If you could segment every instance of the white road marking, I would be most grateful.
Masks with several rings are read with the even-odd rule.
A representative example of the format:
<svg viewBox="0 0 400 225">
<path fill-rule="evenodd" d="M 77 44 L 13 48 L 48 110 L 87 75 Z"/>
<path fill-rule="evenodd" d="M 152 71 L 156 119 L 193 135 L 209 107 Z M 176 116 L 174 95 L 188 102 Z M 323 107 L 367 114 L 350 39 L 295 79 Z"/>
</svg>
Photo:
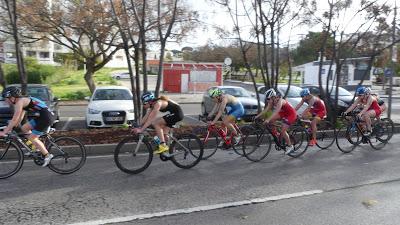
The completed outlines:
<svg viewBox="0 0 400 225">
<path fill-rule="evenodd" d="M 286 194 L 274 196 L 262 198 L 258 198 L 247 200 L 232 202 L 211 205 L 180 209 L 166 211 L 154 213 L 148 213 L 129 216 L 112 218 L 110 219 L 95 220 L 71 224 L 72 225 L 97 225 L 102 224 L 115 223 L 126 222 L 136 220 L 147 219 L 166 216 L 183 214 L 187 214 L 195 212 L 207 211 L 225 208 L 241 206 L 245 205 L 263 203 L 271 201 L 275 201 L 306 196 L 323 193 L 323 190 L 310 190 L 312 191 L 298 192 L 299 193 Z"/>
<path fill-rule="evenodd" d="M 62 130 L 66 130 L 66 129 L 71 121 L 72 121 L 73 118 L 71 117 L 69 117 L 67 121 L 62 128 Z"/>
</svg>

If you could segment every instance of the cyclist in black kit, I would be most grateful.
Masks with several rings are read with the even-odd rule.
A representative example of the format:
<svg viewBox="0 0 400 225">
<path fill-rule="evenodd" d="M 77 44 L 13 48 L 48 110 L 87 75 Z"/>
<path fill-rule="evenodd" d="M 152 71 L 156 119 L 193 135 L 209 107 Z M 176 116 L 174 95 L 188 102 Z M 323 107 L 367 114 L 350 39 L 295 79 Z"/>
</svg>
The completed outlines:
<svg viewBox="0 0 400 225">
<path fill-rule="evenodd" d="M 155 153 L 160 154 L 169 150 L 169 147 L 165 143 L 164 133 L 168 133 L 169 129 L 173 127 L 179 121 L 183 120 L 184 116 L 183 112 L 180 106 L 175 102 L 171 100 L 165 96 L 161 96 L 157 98 L 150 92 L 144 92 L 141 98 L 145 109 L 149 109 L 142 119 L 140 124 L 141 128 L 134 128 L 133 131 L 135 133 L 140 133 L 144 131 L 148 127 L 151 125 L 155 128 L 157 135 L 160 140 L 160 144 L 155 152 Z M 168 112 L 170 113 L 163 116 L 164 117 L 156 118 L 158 112 Z"/>
<path fill-rule="evenodd" d="M 54 122 L 54 115 L 48 108 L 46 104 L 42 101 L 36 98 L 32 97 L 26 97 L 21 95 L 21 91 L 18 87 L 13 86 L 3 89 L 2 96 L 8 104 L 14 107 L 14 113 L 12 118 L 8 125 L 4 130 L 0 132 L 0 136 L 4 136 L 12 130 L 12 129 L 20 124 L 23 118 L 26 111 L 34 112 L 38 116 L 26 123 L 21 127 L 22 132 L 29 134 L 28 138 L 36 148 L 40 150 L 45 157 L 43 167 L 47 166 L 50 162 L 53 157 L 53 155 L 49 153 L 43 143 L 39 138 Z"/>
</svg>

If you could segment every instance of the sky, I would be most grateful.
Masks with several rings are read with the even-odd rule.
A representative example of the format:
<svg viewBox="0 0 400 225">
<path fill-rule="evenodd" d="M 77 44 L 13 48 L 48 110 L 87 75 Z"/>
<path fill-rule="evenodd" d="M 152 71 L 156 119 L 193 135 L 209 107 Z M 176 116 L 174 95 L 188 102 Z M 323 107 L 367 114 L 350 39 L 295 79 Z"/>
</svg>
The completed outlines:
<svg viewBox="0 0 400 225">
<path fill-rule="evenodd" d="M 210 42 L 216 44 L 224 43 L 222 39 L 217 36 L 213 26 L 221 26 L 228 29 L 232 29 L 233 24 L 231 19 L 225 8 L 216 4 L 210 4 L 210 0 L 185 0 L 193 9 L 199 12 L 200 20 L 202 25 L 190 34 L 188 38 L 181 44 L 173 43 L 168 43 L 167 48 L 180 50 L 182 48 L 186 46 L 197 47 L 202 46 Z M 321 25 L 316 25 L 312 27 L 302 26 L 286 26 L 286 29 L 281 32 L 282 36 L 281 43 L 287 43 L 290 39 L 290 43 L 296 43 L 310 31 L 321 31 L 322 27 Z M 341 12 L 342 17 L 339 20 L 341 24 L 347 24 L 347 27 L 340 29 L 350 33 L 357 27 L 359 27 L 360 23 L 358 17 L 353 17 L 361 1 L 362 0 L 353 0 L 353 7 L 345 12 Z M 328 8 L 327 0 L 318 0 L 317 2 L 319 11 L 315 14 L 322 14 L 322 11 L 326 11 Z M 400 0 L 376 0 L 379 2 L 386 2 L 392 6 L 396 3 L 399 8 L 400 4 Z M 242 26 L 250 27 L 250 23 L 246 19 L 242 19 Z M 392 21 L 393 15 L 387 19 Z M 398 9 L 398 18 L 400 13 Z"/>
</svg>

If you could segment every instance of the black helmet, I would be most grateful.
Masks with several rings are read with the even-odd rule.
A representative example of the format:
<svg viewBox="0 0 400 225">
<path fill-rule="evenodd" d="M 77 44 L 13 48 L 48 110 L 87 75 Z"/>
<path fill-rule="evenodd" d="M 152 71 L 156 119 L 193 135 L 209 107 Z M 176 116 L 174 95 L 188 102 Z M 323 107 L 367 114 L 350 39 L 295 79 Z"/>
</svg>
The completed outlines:
<svg viewBox="0 0 400 225">
<path fill-rule="evenodd" d="M 151 101 L 154 101 L 155 99 L 155 95 L 154 97 L 153 93 L 149 92 L 144 92 L 141 97 L 141 99 L 143 103 L 147 103 Z"/>
<path fill-rule="evenodd" d="M 21 97 L 21 91 L 18 87 L 14 86 L 9 86 L 11 87 L 5 87 L 7 88 L 3 89 L 2 93 L 2 97 L 4 98 L 15 97 Z"/>
</svg>

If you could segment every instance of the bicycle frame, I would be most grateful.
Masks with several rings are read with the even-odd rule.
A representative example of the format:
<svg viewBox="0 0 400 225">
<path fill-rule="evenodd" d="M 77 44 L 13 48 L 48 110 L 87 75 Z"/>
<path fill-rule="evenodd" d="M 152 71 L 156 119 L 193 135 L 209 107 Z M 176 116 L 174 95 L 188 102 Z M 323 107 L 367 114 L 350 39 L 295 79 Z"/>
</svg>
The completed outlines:
<svg viewBox="0 0 400 225">
<path fill-rule="evenodd" d="M 227 146 L 230 146 L 232 143 L 234 136 L 233 132 L 232 131 L 228 140 L 227 135 L 228 129 L 227 127 L 223 127 L 226 129 L 224 129 L 220 126 L 213 124 L 214 125 L 209 125 L 207 129 L 207 134 L 203 142 L 206 143 L 208 141 L 210 133 L 214 131 L 219 135 Z M 242 133 L 236 123 L 233 123 L 233 125 L 236 131 L 240 134 Z"/>
</svg>

